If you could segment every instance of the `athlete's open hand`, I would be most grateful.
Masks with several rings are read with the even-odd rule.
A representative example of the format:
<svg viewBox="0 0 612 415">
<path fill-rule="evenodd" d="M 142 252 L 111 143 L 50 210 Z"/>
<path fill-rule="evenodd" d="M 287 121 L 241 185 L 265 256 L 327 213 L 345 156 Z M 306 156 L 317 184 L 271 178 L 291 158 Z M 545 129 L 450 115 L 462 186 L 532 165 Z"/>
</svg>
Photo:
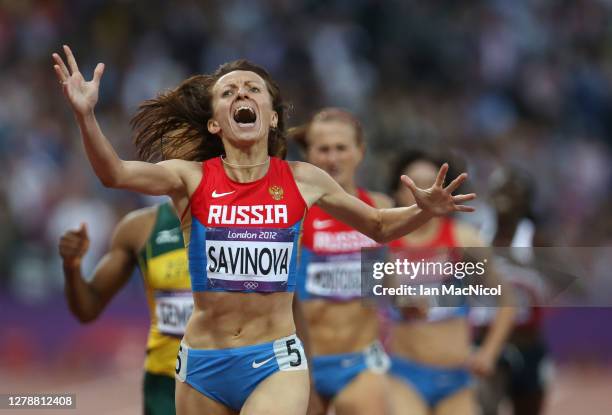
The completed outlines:
<svg viewBox="0 0 612 415">
<path fill-rule="evenodd" d="M 94 71 L 93 79 L 90 81 L 86 81 L 80 72 L 73 54 L 69 47 L 65 45 L 63 47 L 68 67 L 66 65 L 60 55 L 54 52 L 52 56 L 55 62 L 54 69 L 59 81 L 62 86 L 63 92 L 73 109 L 77 115 L 84 115 L 92 111 L 96 104 L 98 99 L 98 93 L 100 80 L 104 70 L 104 64 L 98 63 Z"/>
<path fill-rule="evenodd" d="M 446 215 L 457 211 L 464 212 L 473 212 L 475 208 L 459 204 L 463 202 L 475 199 L 476 193 L 453 195 L 451 194 L 464 182 L 467 177 L 467 173 L 462 173 L 456 178 L 446 187 L 443 186 L 448 168 L 448 164 L 445 162 L 439 171 L 434 185 L 428 189 L 422 189 L 416 186 L 412 179 L 405 175 L 401 176 L 402 182 L 409 188 L 413 195 L 418 206 L 424 211 L 436 216 Z"/>
<path fill-rule="evenodd" d="M 66 232 L 61 236 L 59 244 L 59 252 L 63 260 L 65 265 L 72 266 L 78 266 L 89 247 L 89 240 L 86 226 L 83 222 L 78 230 L 70 230 Z"/>
</svg>

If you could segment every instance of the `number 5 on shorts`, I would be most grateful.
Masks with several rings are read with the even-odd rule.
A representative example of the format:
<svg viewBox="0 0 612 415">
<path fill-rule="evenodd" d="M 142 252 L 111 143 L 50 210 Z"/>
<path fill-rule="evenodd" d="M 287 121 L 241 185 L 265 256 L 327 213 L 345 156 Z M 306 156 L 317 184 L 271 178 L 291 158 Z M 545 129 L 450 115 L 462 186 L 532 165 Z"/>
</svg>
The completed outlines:
<svg viewBox="0 0 612 415">
<path fill-rule="evenodd" d="M 187 368 L 188 350 L 187 346 L 181 342 L 178 352 L 175 369 L 176 377 L 182 382 L 186 381 L 185 380 Z"/>
<path fill-rule="evenodd" d="M 301 351 L 297 348 L 292 348 L 296 343 L 296 339 L 289 339 L 286 343 L 287 351 L 289 355 L 295 354 L 297 358 L 297 359 L 289 362 L 290 366 L 292 367 L 296 367 L 301 365 L 302 360 L 300 352 Z"/>
<path fill-rule="evenodd" d="M 305 370 L 308 368 L 306 359 L 304 354 L 304 350 L 301 342 L 297 336 L 293 335 L 276 340 L 273 346 L 275 355 L 280 371 Z"/>
</svg>

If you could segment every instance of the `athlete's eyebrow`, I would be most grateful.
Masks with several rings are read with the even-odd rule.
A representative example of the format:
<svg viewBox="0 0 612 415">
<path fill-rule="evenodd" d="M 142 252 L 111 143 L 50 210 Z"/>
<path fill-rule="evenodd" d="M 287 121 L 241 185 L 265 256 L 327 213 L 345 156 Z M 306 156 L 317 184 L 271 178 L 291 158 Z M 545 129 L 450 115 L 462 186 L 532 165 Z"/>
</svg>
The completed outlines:
<svg viewBox="0 0 612 415">
<path fill-rule="evenodd" d="M 257 80 L 248 80 L 243 83 L 246 85 L 253 85 L 262 86 L 263 84 L 261 81 Z M 236 89 L 234 88 L 238 88 L 238 84 L 234 82 L 231 82 L 231 83 L 223 85 L 220 87 L 223 89 L 230 87 Z"/>
</svg>

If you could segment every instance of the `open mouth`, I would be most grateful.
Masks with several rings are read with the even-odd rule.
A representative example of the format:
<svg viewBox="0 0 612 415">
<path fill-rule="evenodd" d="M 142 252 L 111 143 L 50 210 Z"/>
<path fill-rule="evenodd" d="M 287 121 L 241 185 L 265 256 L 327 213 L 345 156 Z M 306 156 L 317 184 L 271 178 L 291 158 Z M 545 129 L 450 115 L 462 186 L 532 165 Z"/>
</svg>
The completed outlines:
<svg viewBox="0 0 612 415">
<path fill-rule="evenodd" d="M 246 106 L 239 106 L 235 111 L 233 115 L 234 121 L 240 125 L 238 126 L 253 126 L 257 118 L 255 111 L 251 108 Z"/>
</svg>

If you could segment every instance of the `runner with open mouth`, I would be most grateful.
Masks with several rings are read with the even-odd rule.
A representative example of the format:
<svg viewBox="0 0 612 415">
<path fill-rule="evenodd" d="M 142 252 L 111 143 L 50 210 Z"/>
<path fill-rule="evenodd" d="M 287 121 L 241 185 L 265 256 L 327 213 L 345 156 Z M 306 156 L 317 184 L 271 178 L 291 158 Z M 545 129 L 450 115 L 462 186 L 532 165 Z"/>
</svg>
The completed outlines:
<svg viewBox="0 0 612 415">
<path fill-rule="evenodd" d="M 233 118 L 240 128 L 247 128 L 254 127 L 257 120 L 257 115 L 254 109 L 250 107 L 245 104 L 241 104 L 238 108 L 234 109 Z"/>
<path fill-rule="evenodd" d="M 105 186 L 152 195 L 169 195 L 180 217 L 188 257 L 194 306 L 177 353 L 175 398 L 176 412 L 180 415 L 202 414 L 230 415 L 261 413 L 306 415 L 309 397 L 308 364 L 301 341 L 297 335 L 292 308 L 297 276 L 297 254 L 304 214 L 312 205 L 317 205 L 371 238 L 383 242 L 399 238 L 434 217 L 457 211 L 473 211 L 471 207 L 459 204 L 474 198 L 475 194 L 455 195 L 451 194 L 467 177 L 462 175 L 446 188 L 440 186 L 448 166 L 441 168 L 435 185 L 428 189 L 418 189 L 408 177 L 403 177 L 404 182 L 414 193 L 418 204 L 407 208 L 377 209 L 350 195 L 320 169 L 308 163 L 285 161 L 284 107 L 279 88 L 265 69 L 243 60 L 226 63 L 211 74 L 197 75 L 187 79 L 174 89 L 142 104 L 132 123 L 138 152 L 146 161 L 156 157 L 161 144 L 178 152 L 188 148 L 181 158 L 167 159 L 157 163 L 120 159 L 101 130 L 94 114 L 104 65 L 97 65 L 91 82 L 85 80 L 70 49 L 65 45 L 66 60 L 54 53 L 54 68 L 64 94 L 75 114 L 89 160 L 96 175 Z M 221 255 L 222 250 L 241 254 L 277 252 L 276 264 L 272 258 L 245 275 L 231 271 Z M 237 214 L 218 224 L 213 213 L 232 206 Z M 280 212 L 265 220 L 264 212 Z M 218 260 L 218 267 L 211 269 L 212 259 Z M 172 133 L 180 129 L 180 138 Z"/>
</svg>

